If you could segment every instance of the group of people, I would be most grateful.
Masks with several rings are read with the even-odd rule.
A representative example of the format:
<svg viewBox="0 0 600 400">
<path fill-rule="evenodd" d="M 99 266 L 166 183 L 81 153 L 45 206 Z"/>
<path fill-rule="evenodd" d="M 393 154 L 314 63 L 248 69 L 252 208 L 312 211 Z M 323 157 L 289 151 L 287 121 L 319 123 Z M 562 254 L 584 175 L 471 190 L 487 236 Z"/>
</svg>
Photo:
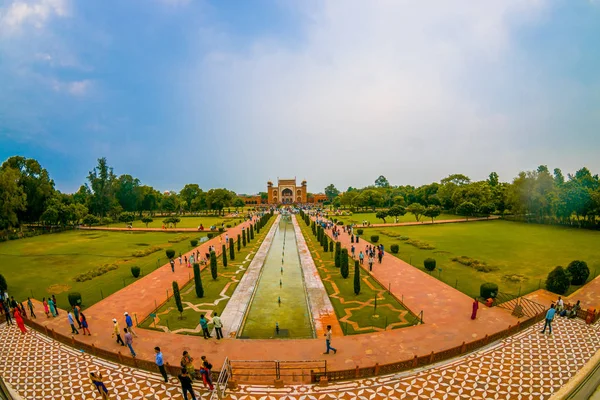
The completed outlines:
<svg viewBox="0 0 600 400">
<path fill-rule="evenodd" d="M 22 333 L 28 333 L 23 320 L 28 318 L 26 310 L 22 302 L 17 302 L 13 297 L 9 297 L 6 291 L 0 298 L 0 314 L 4 314 L 7 325 L 11 325 L 16 324 L 19 329 Z M 27 304 L 30 311 L 30 318 L 36 318 L 33 304 L 30 298 L 28 298 Z"/>
<path fill-rule="evenodd" d="M 214 387 L 212 379 L 212 365 L 208 360 L 206 356 L 201 356 L 201 363 L 199 368 L 197 371 L 193 363 L 195 361 L 187 351 L 184 350 L 180 361 L 181 371 L 178 377 L 182 390 L 184 399 L 188 400 L 188 392 L 190 395 L 192 400 L 197 400 L 192 385 L 194 379 L 198 379 L 202 381 L 205 387 L 212 391 Z M 168 378 L 163 355 L 161 350 L 158 346 L 154 348 L 155 352 L 155 363 L 164 379 L 165 383 L 168 382 Z"/>
</svg>

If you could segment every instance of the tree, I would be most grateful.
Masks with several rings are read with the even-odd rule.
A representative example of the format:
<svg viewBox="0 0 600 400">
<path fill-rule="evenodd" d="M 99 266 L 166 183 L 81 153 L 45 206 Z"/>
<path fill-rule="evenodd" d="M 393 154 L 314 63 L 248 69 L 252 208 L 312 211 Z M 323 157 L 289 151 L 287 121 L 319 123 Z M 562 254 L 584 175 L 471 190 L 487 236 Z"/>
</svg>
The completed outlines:
<svg viewBox="0 0 600 400">
<path fill-rule="evenodd" d="M 238 208 L 242 208 L 246 205 L 245 204 L 244 200 L 239 197 L 236 197 L 233 201 L 232 206 L 236 208 L 236 212 L 238 209 Z"/>
<path fill-rule="evenodd" d="M 388 215 L 395 218 L 395 222 L 397 223 L 398 221 L 398 217 L 406 214 L 406 208 L 400 205 L 393 205 L 387 212 Z"/>
<path fill-rule="evenodd" d="M 177 309 L 180 313 L 180 319 L 182 318 L 183 308 L 178 284 L 175 280 L 172 283 L 173 290 L 173 294 L 175 301 Z"/>
<path fill-rule="evenodd" d="M 238 254 L 241 250 L 241 243 L 242 243 L 240 234 L 238 234 L 237 237 L 237 248 Z"/>
<path fill-rule="evenodd" d="M 233 238 L 229 238 L 229 242 L 230 256 L 230 260 L 234 260 L 235 258 L 234 242 Z"/>
<path fill-rule="evenodd" d="M 375 181 L 375 185 L 376 187 L 385 188 L 389 187 L 390 185 L 387 179 L 382 175 L 380 175 Z"/>
<path fill-rule="evenodd" d="M 211 275 L 214 281 L 215 280 L 216 280 L 218 275 L 217 274 L 217 262 L 216 253 L 213 251 L 211 251 L 210 256 L 210 265 Z"/>
<path fill-rule="evenodd" d="M 246 232 L 244 229 L 242 232 L 242 243 L 245 248 L 246 246 Z"/>
<path fill-rule="evenodd" d="M 422 216 L 425 211 L 425 207 L 422 205 L 418 203 L 413 203 L 406 207 L 406 211 L 412 213 L 415 217 L 416 221 L 420 221 L 420 217 Z"/>
<path fill-rule="evenodd" d="M 360 270 L 359 261 L 355 259 L 354 272 L 354 291 L 355 295 L 361 294 L 360 293 L 361 285 L 360 274 Z"/>
<path fill-rule="evenodd" d="M 341 244 L 338 240 L 335 245 L 335 253 L 334 257 L 335 263 L 335 267 L 340 268 L 341 266 Z"/>
<path fill-rule="evenodd" d="M 250 239 L 254 240 L 254 225 L 251 224 L 250 227 Z"/>
<path fill-rule="evenodd" d="M 148 224 L 152 222 L 153 222 L 153 218 L 149 217 L 150 216 L 146 216 L 142 218 L 141 221 L 145 224 L 146 228 L 148 228 Z"/>
<path fill-rule="evenodd" d="M 186 184 L 183 188 L 179 193 L 179 196 L 183 202 L 184 206 L 186 210 L 191 212 L 193 209 L 192 205 L 194 200 L 199 197 L 202 191 L 198 184 Z"/>
<path fill-rule="evenodd" d="M 24 193 L 23 188 L 18 185 L 19 173 L 15 168 L 5 168 L 4 165 L 0 171 L 0 229 L 5 229 L 18 226 L 19 222 L 19 213 L 25 211 L 27 204 L 26 194 Z"/>
<path fill-rule="evenodd" d="M 495 172 L 491 172 L 489 175 L 487 182 L 490 185 L 488 186 L 494 187 L 498 186 L 499 182 L 499 177 L 497 173 Z"/>
<path fill-rule="evenodd" d="M 571 278 L 565 269 L 561 266 L 557 266 L 556 268 L 549 273 L 546 282 L 546 288 L 550 291 L 559 294 L 564 294 L 568 289 L 570 285 Z"/>
<path fill-rule="evenodd" d="M 429 206 L 424 210 L 423 215 L 427 217 L 431 218 L 432 223 L 434 222 L 434 218 L 438 217 L 441 213 L 441 211 L 440 207 L 436 206 Z"/>
<path fill-rule="evenodd" d="M 325 194 L 327 197 L 329 201 L 331 201 L 339 195 L 340 191 L 332 184 L 329 184 L 324 190 Z"/>
<path fill-rule="evenodd" d="M 341 276 L 345 279 L 348 277 L 349 273 L 349 261 L 348 250 L 344 247 L 341 252 L 340 263 L 340 268 Z"/>
<path fill-rule="evenodd" d="M 325 253 L 329 251 L 329 246 L 328 239 L 326 234 L 324 234 L 323 237 L 322 245 Z"/>
<path fill-rule="evenodd" d="M 209 209 L 219 211 L 217 212 L 222 213 L 223 208 L 230 205 L 233 199 L 234 195 L 231 191 L 224 189 L 210 189 L 207 193 L 206 199 L 207 205 Z"/>
<path fill-rule="evenodd" d="M 570 263 L 567 268 L 567 272 L 571 278 L 571 284 L 576 285 L 583 285 L 587 280 L 590 274 L 590 272 L 586 262 L 584 261 L 575 260 Z"/>
<path fill-rule="evenodd" d="M 204 297 L 204 291 L 202 283 L 200 270 L 200 266 L 198 263 L 194 263 L 193 265 L 195 289 L 197 297 L 200 298 Z"/>
<path fill-rule="evenodd" d="M 468 221 L 468 217 L 474 215 L 477 209 L 475 205 L 473 203 L 469 202 L 463 202 L 457 207 L 456 212 L 460 215 L 465 216 Z"/>
<path fill-rule="evenodd" d="M 381 219 L 382 219 L 384 224 L 386 223 L 385 219 L 388 215 L 388 213 L 387 212 L 382 210 L 383 211 L 378 211 L 376 214 L 376 218 Z"/>
<path fill-rule="evenodd" d="M 140 184 L 140 180 L 129 175 L 120 175 L 115 182 L 115 188 L 114 190 L 116 199 L 123 209 L 128 212 L 133 212 L 137 210 L 137 207 L 140 202 L 139 199 L 141 197 Z"/>
<path fill-rule="evenodd" d="M 114 195 L 113 190 L 116 177 L 113 172 L 112 168 L 108 166 L 106 158 L 98 158 L 98 164 L 88 175 L 88 180 L 90 184 L 92 193 L 90 201 L 91 207 L 91 211 L 103 218 L 110 210 L 114 201 Z"/>
<path fill-rule="evenodd" d="M 100 222 L 100 219 L 94 215 L 90 214 L 89 214 L 85 216 L 82 221 L 84 225 L 91 226 Z"/>
<path fill-rule="evenodd" d="M 382 206 L 383 202 L 383 197 L 380 191 L 369 189 L 362 191 L 356 199 L 355 204 L 361 207 L 370 207 L 374 211 L 376 207 Z"/>
<path fill-rule="evenodd" d="M 432 258 L 426 258 L 424 261 L 424 268 L 431 272 L 432 271 L 434 271 L 436 267 L 436 260 Z"/>
<path fill-rule="evenodd" d="M 6 292 L 8 287 L 7 284 L 5 277 L 1 274 L 0 275 L 0 291 L 3 295 Z"/>
<path fill-rule="evenodd" d="M 227 267 L 228 262 L 227 257 L 226 245 L 224 243 L 222 246 L 222 258 L 223 266 L 226 267 Z"/>
</svg>

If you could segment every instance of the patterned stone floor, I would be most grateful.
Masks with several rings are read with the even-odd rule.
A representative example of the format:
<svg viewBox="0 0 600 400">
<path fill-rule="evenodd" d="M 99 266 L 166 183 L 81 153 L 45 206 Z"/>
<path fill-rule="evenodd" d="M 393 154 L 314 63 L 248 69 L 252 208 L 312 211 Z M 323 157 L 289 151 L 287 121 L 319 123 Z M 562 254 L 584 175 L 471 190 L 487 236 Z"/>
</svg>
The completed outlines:
<svg viewBox="0 0 600 400">
<path fill-rule="evenodd" d="M 539 324 L 517 335 L 484 349 L 447 363 L 405 373 L 339 383 L 325 387 L 302 385 L 276 389 L 264 386 L 243 386 L 238 391 L 229 393 L 228 398 L 236 400 L 268 400 L 287 399 L 291 400 L 364 399 L 547 399 L 573 376 L 600 347 L 600 330 L 598 326 L 587 326 L 582 321 L 557 318 L 553 336 L 539 334 Z M 152 393 L 155 399 L 183 399 L 175 377 L 165 384 L 158 375 L 111 363 L 74 350 L 33 331 L 23 335 L 15 327 L 2 324 L 0 328 L 0 355 L 5 362 L 0 364 L 0 375 L 26 399 L 70 399 L 79 400 L 101 398 L 92 389 L 87 376 L 88 371 L 101 371 L 105 377 L 112 399 L 144 399 Z M 197 398 L 208 399 L 211 394 L 195 384 Z"/>
</svg>

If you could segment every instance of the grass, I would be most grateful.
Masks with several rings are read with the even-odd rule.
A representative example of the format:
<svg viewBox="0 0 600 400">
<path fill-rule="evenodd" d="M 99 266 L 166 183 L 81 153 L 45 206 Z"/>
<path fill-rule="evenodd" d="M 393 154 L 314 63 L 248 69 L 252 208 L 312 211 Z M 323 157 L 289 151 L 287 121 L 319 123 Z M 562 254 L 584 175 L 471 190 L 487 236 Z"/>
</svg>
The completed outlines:
<svg viewBox="0 0 600 400">
<path fill-rule="evenodd" d="M 227 268 L 222 267 L 222 255 L 217 256 L 218 266 L 218 279 L 213 280 L 208 266 L 201 270 L 202 281 L 204 292 L 204 297 L 200 299 L 196 297 L 195 286 L 193 278 L 193 269 L 190 270 L 192 280 L 180 289 L 184 311 L 182 315 L 178 312 L 173 297 L 155 312 L 159 317 L 159 325 L 166 326 L 172 331 L 180 329 L 195 329 L 199 323 L 200 315 L 205 314 L 209 316 L 216 311 L 220 316 L 227 304 L 230 297 L 234 292 L 238 284 L 275 219 L 273 216 L 265 227 L 261 229 L 259 234 L 255 234 L 254 239 L 237 253 L 237 241 L 235 245 L 235 260 L 228 260 Z M 150 317 L 146 319 L 139 325 L 143 328 L 154 329 L 154 319 Z M 184 303 L 189 302 L 195 305 L 202 312 L 196 311 Z M 198 333 L 188 332 L 180 332 L 183 334 L 202 335 L 202 331 Z M 222 297 L 224 298 L 215 305 L 215 301 Z"/>
<path fill-rule="evenodd" d="M 480 285 L 485 282 L 497 283 L 501 292 L 516 294 L 525 294 L 543 287 L 548 273 L 557 265 L 565 267 L 572 261 L 577 259 L 586 261 L 590 270 L 590 281 L 600 270 L 600 232 L 580 229 L 513 222 L 498 220 L 469 223 L 381 228 L 376 229 L 388 255 L 391 244 L 398 244 L 400 249 L 398 257 L 423 270 L 423 259 L 430 257 L 437 261 L 437 268 L 432 275 L 471 296 L 478 296 Z M 426 244 L 429 250 L 420 249 L 415 243 Z"/>
<path fill-rule="evenodd" d="M 177 254 L 191 249 L 189 239 L 206 236 L 206 233 L 195 233 L 183 234 L 189 238 L 173 243 L 169 242 L 181 239 L 182 234 L 153 232 L 69 231 L 0 243 L 0 272 L 7 279 L 9 295 L 14 295 L 17 300 L 22 300 L 30 296 L 40 299 L 52 294 L 56 295 L 59 307 L 64 307 L 68 304 L 67 297 L 68 292 L 81 292 L 84 305 L 88 307 L 136 280 L 130 272 L 130 266 L 140 266 L 143 275 L 168 262 L 164 250 L 171 247 Z M 74 278 L 81 274 L 94 275 L 94 270 L 113 268 L 117 267 L 91 279 L 76 283 Z M 162 249 L 142 257 L 132 257 L 135 252 L 142 251 L 154 246 Z"/>
<path fill-rule="evenodd" d="M 376 217 L 376 213 L 355 213 L 352 215 L 343 216 L 345 215 L 336 216 L 330 214 L 330 218 L 336 218 L 344 222 L 345 225 L 353 223 L 361 226 L 364 220 L 373 224 L 382 224 L 383 220 Z M 398 216 L 398 223 L 413 222 L 417 222 L 413 214 L 408 213 L 403 216 Z M 435 218 L 435 221 L 455 219 L 461 219 L 464 217 L 450 214 L 441 214 L 439 217 Z M 386 223 L 388 224 L 395 223 L 395 217 L 386 217 Z M 420 221 L 431 222 L 432 219 L 422 216 Z"/>
<path fill-rule="evenodd" d="M 177 223 L 177 228 L 197 228 L 201 223 L 207 231 L 211 225 L 215 225 L 218 229 L 222 224 L 234 226 L 243 220 L 243 216 L 236 218 L 232 218 L 209 216 L 180 216 L 181 222 Z M 169 217 L 166 216 L 154 216 L 152 222 L 148 224 L 148 228 L 162 228 L 163 224 L 162 221 Z M 117 222 L 109 224 L 109 227 L 119 227 L 123 228 L 127 227 L 130 223 Z M 138 220 L 137 220 L 132 223 L 133 228 L 146 228 L 146 224 Z"/>
<path fill-rule="evenodd" d="M 417 318 L 373 279 L 367 271 L 361 268 L 361 290 L 358 295 L 354 295 L 354 261 L 350 258 L 350 273 L 347 279 L 342 279 L 339 268 L 335 267 L 333 252 L 324 252 L 322 247 L 318 243 L 310 228 L 298 217 L 298 222 L 308 246 L 326 290 L 330 298 L 343 330 L 348 335 L 372 332 L 385 329 L 394 329 L 413 325 L 417 323 Z M 375 297 L 377 297 L 377 310 L 374 310 Z"/>
</svg>

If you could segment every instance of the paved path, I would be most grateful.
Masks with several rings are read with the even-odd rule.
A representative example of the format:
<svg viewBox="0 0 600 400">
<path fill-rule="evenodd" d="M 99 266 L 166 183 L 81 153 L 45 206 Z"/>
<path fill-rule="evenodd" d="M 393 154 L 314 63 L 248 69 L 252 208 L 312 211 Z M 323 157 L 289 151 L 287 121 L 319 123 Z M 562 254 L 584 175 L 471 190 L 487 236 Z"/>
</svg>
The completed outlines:
<svg viewBox="0 0 600 400">
<path fill-rule="evenodd" d="M 556 318 L 553 336 L 540 335 L 540 324 L 506 339 L 488 348 L 432 367 L 379 377 L 334 383 L 325 387 L 308 385 L 288 386 L 281 389 L 265 386 L 240 386 L 239 390 L 228 392 L 228 400 L 282 400 L 433 399 L 543 399 L 547 399 L 571 378 L 600 348 L 600 333 L 597 326 L 585 325 L 582 321 Z M 177 378 L 171 377 L 168 383 L 164 383 L 159 375 L 112 363 L 72 349 L 31 330 L 23 336 L 16 327 L 2 324 L 0 328 L 0 357 L 7 362 L 0 363 L 0 374 L 24 399 L 73 400 L 100 399 L 99 395 L 94 391 L 87 377 L 88 372 L 99 371 L 103 374 L 112 399 L 129 399 L 182 400 Z M 199 384 L 194 383 L 197 398 L 208 399 L 210 394 Z"/>
<path fill-rule="evenodd" d="M 213 233 L 218 232 L 218 230 L 211 230 L 209 229 L 199 230 L 196 228 L 165 228 L 167 229 L 159 228 L 140 228 L 136 227 L 132 228 L 120 227 L 99 227 L 95 226 L 89 227 L 80 226 L 79 229 L 82 230 L 93 230 L 116 231 L 129 231 L 152 232 L 163 232 L 167 233 L 186 232 L 197 232 L 201 233 L 205 232 L 208 233 L 212 232 Z M 226 228 L 225 231 L 230 231 L 235 228 Z"/>
<path fill-rule="evenodd" d="M 564 302 L 567 303 L 574 304 L 579 300 L 584 310 L 590 309 L 600 311 L 600 275 L 579 289 L 568 296 L 562 296 Z M 552 303 L 557 301 L 559 295 L 556 294 L 544 289 L 539 289 L 525 296 L 527 298 L 549 307 Z"/>
<path fill-rule="evenodd" d="M 415 226 L 437 224 L 461 223 L 466 222 L 472 222 L 483 221 L 496 220 L 501 218 L 497 216 L 492 216 L 488 218 L 481 218 L 459 219 L 437 220 L 433 221 L 433 222 L 429 219 L 420 221 L 408 222 L 377 224 L 364 225 L 356 223 L 355 227 L 356 229 L 373 228 L 391 227 L 406 226 Z M 337 217 L 330 214 L 328 218 Z"/>
</svg>

